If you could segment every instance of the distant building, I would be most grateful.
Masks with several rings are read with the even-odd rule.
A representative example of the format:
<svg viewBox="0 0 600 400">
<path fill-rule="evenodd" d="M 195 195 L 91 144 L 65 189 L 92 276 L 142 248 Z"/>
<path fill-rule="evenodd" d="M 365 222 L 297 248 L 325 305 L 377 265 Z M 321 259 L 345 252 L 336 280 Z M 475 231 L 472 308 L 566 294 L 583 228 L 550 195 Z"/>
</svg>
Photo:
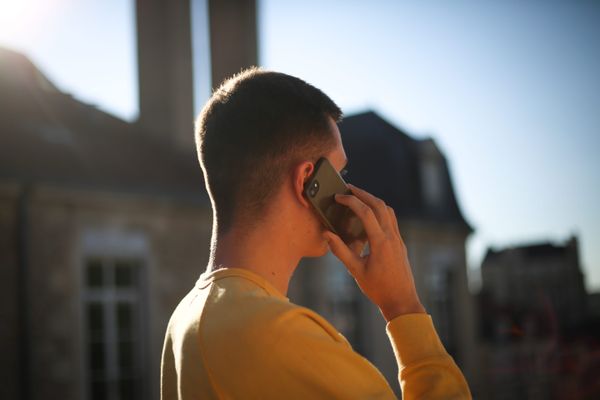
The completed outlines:
<svg viewBox="0 0 600 400">
<path fill-rule="evenodd" d="M 487 319 L 484 335 L 491 340 L 500 339 L 505 335 L 510 335 L 510 326 L 527 329 L 539 336 L 548 336 L 561 333 L 578 326 L 587 316 L 586 302 L 587 294 L 585 290 L 583 273 L 580 265 L 578 239 L 573 237 L 564 245 L 545 243 L 519 246 L 500 250 L 489 249 L 482 263 L 481 271 L 482 277 L 482 294 L 487 316 L 492 309 L 497 320 Z"/>
<path fill-rule="evenodd" d="M 347 180 L 381 198 L 394 209 L 398 218 L 400 230 L 406 244 L 420 298 L 433 318 L 439 334 L 445 346 L 465 372 L 471 382 L 475 382 L 475 325 L 472 300 L 468 288 L 465 249 L 465 242 L 472 229 L 463 217 L 457 202 L 446 160 L 432 139 L 414 139 L 372 111 L 346 117 L 340 125 L 343 143 L 349 160 Z M 290 297 L 321 312 L 341 330 L 357 350 L 369 359 L 381 370 L 398 394 L 397 367 L 385 330 L 385 321 L 377 309 L 359 291 L 354 281 L 335 257 L 329 256 L 323 259 L 306 261 L 307 266 L 297 270 L 290 289 Z"/>
<path fill-rule="evenodd" d="M 479 296 L 480 332 L 481 343 L 479 352 L 481 371 L 481 395 L 487 399 L 550 399 L 597 398 L 600 391 L 599 323 L 587 311 L 587 297 L 579 257 L 579 247 L 577 237 L 572 237 L 565 244 L 543 243 L 517 246 L 499 250 L 489 249 L 482 263 L 482 288 Z"/>
</svg>

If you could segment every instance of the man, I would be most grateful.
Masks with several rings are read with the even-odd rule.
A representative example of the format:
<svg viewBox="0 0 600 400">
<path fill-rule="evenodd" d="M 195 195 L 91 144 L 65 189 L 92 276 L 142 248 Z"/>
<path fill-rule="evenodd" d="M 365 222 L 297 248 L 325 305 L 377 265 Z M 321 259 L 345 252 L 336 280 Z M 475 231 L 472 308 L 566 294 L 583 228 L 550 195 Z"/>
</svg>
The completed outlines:
<svg viewBox="0 0 600 400">
<path fill-rule="evenodd" d="M 387 332 L 396 356 L 404 398 L 470 398 L 469 389 L 460 371 L 443 347 L 417 295 L 405 248 L 393 210 L 381 200 L 358 188 L 351 187 L 353 195 L 337 195 L 336 201 L 352 210 L 361 219 L 368 237 L 370 255 L 361 256 L 362 243 L 346 244 L 335 234 L 325 229 L 303 194 L 304 183 L 310 177 L 319 158 L 326 157 L 339 172 L 347 162 L 336 120 L 341 118 L 341 111 L 324 93 L 295 77 L 256 69 L 249 69 L 230 79 L 217 89 L 200 114 L 196 129 L 197 150 L 213 209 L 213 229 L 209 264 L 194 287 L 175 310 L 168 326 L 163 351 L 161 378 L 162 399 L 248 399 L 395 398 L 392 390 L 376 368 L 353 350 L 338 331 L 314 311 L 290 303 L 286 296 L 290 279 L 301 258 L 322 256 L 330 249 L 345 265 L 367 297 L 376 304 L 387 321 Z"/>
</svg>

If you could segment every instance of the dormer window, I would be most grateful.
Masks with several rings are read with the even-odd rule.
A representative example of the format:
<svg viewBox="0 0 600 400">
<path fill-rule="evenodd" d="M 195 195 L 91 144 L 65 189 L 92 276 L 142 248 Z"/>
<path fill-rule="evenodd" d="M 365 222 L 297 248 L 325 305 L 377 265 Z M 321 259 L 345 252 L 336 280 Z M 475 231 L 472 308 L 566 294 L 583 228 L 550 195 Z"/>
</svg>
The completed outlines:
<svg viewBox="0 0 600 400">
<path fill-rule="evenodd" d="M 421 173 L 423 196 L 428 207 L 438 207 L 442 205 L 443 201 L 443 184 L 444 184 L 442 171 L 442 167 L 438 161 L 434 159 L 425 159 L 422 164 Z"/>
</svg>

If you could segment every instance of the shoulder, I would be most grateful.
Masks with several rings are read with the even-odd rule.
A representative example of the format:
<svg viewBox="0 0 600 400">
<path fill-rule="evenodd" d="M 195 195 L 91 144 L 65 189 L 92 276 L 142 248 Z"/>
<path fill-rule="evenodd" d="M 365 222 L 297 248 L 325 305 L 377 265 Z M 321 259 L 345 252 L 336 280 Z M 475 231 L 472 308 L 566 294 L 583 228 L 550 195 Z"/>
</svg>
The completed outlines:
<svg viewBox="0 0 600 400">
<path fill-rule="evenodd" d="M 267 336 L 272 332 L 280 332 L 300 320 L 320 328 L 335 338 L 337 330 L 322 317 L 310 309 L 292 303 L 287 298 L 268 287 L 263 287 L 255 282 L 242 277 L 234 276 L 227 276 L 226 278 L 217 280 L 203 290 L 208 289 L 207 297 L 202 307 L 201 324 L 203 332 L 213 340 L 217 340 L 225 335 L 248 336 L 255 340 Z"/>
<path fill-rule="evenodd" d="M 324 318 L 308 308 L 297 305 L 284 298 L 266 295 L 261 289 L 232 291 L 218 284 L 212 287 L 201 317 L 199 333 L 200 344 L 208 358 L 213 362 L 217 360 L 227 363 L 227 358 L 262 358 L 276 348 L 286 347 L 294 343 L 300 344 L 305 339 L 332 342 L 348 345 L 344 337 Z"/>
<path fill-rule="evenodd" d="M 209 301 L 202 317 L 202 329 L 204 338 L 212 343 L 228 340 L 233 337 L 244 342 L 252 342 L 256 348 L 262 343 L 269 342 L 282 336 L 306 330 L 319 332 L 334 340 L 339 340 L 339 333 L 332 325 L 321 316 L 308 308 L 297 305 L 285 299 L 271 296 L 263 296 L 249 291 L 239 295 L 227 297 L 223 296 L 217 301 Z M 213 288 L 213 292 L 217 295 L 218 289 Z"/>
</svg>

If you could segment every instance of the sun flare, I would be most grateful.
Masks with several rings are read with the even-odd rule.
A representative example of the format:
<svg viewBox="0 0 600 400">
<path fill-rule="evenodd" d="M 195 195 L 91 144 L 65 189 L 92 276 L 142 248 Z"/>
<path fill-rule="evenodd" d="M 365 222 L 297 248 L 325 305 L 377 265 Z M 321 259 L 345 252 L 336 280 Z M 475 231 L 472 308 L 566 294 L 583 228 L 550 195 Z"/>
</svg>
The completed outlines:
<svg viewBox="0 0 600 400">
<path fill-rule="evenodd" d="M 51 11 L 58 9 L 59 4 L 65 2 L 62 0 L 0 0 L 0 39 L 7 40 L 13 39 L 17 36 L 27 35 L 32 33 L 37 30 L 44 20 L 48 18 Z"/>
</svg>

